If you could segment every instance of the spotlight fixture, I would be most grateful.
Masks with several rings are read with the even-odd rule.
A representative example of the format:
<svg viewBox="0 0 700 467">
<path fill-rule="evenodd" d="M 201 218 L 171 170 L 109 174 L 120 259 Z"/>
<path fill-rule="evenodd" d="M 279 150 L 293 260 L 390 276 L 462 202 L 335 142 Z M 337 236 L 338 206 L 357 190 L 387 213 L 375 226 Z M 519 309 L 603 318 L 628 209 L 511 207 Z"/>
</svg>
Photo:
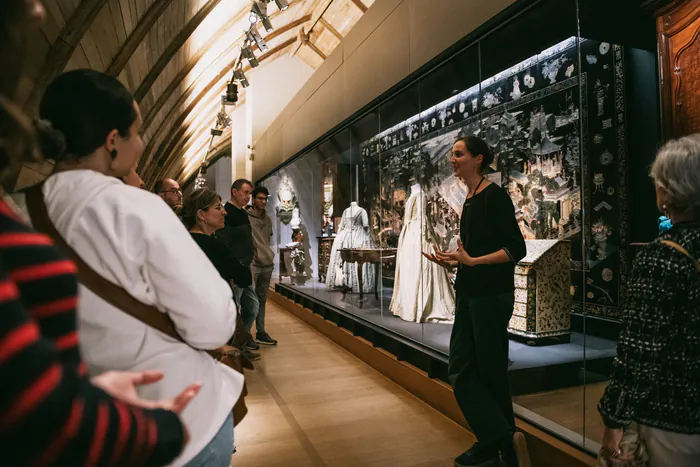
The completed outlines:
<svg viewBox="0 0 700 467">
<path fill-rule="evenodd" d="M 259 66 L 259 63 L 256 58 L 250 47 L 246 45 L 241 48 L 241 52 L 242 56 L 248 60 L 252 68 Z"/>
<path fill-rule="evenodd" d="M 290 7 L 287 0 L 275 0 L 275 2 L 279 10 L 283 11 Z"/>
<path fill-rule="evenodd" d="M 253 24 L 257 23 L 258 19 L 259 19 L 257 15 L 254 11 L 251 11 L 248 18 L 250 23 Z"/>
<path fill-rule="evenodd" d="M 251 17 L 254 13 L 258 18 L 263 18 L 267 16 L 267 4 L 263 1 L 254 1 L 252 4 L 251 13 Z"/>
<path fill-rule="evenodd" d="M 223 134 L 223 130 L 218 128 L 212 128 L 211 131 L 211 135 L 214 136 L 220 136 Z"/>
<path fill-rule="evenodd" d="M 246 88 L 250 85 L 242 70 L 241 69 L 237 69 L 235 70 L 234 71 L 234 78 L 238 80 L 243 87 Z"/>
<path fill-rule="evenodd" d="M 215 125 L 216 129 L 223 130 L 230 127 L 232 120 L 230 116 L 226 112 L 225 106 L 222 106 L 221 110 L 217 115 L 217 120 Z"/>
<path fill-rule="evenodd" d="M 263 26 L 268 33 L 273 31 L 274 29 L 271 23 L 269 18 L 266 16 L 261 17 Z"/>
<path fill-rule="evenodd" d="M 238 98 L 238 86 L 233 82 L 227 83 L 226 94 L 221 97 L 222 101 L 222 105 L 236 105 Z"/>
<path fill-rule="evenodd" d="M 252 26 L 246 33 L 247 39 L 251 44 L 254 42 L 256 43 L 260 51 L 264 52 L 268 50 L 268 46 L 264 40 L 260 35 L 256 27 Z"/>
</svg>

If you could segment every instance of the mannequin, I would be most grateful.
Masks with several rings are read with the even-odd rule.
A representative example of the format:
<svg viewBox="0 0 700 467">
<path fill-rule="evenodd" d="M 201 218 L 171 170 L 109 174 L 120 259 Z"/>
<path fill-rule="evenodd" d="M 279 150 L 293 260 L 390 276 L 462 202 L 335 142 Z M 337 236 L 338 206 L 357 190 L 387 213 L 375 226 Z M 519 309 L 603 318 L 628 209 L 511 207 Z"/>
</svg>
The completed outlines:
<svg viewBox="0 0 700 467">
<path fill-rule="evenodd" d="M 447 270 L 421 257 L 421 251 L 434 251 L 434 247 L 437 243 L 437 238 L 427 217 L 427 207 L 428 199 L 421 189 L 421 185 L 417 183 L 411 186 L 411 195 L 407 201 L 403 227 L 399 238 L 394 287 L 390 309 L 393 314 L 407 321 L 416 322 L 454 322 L 455 303 L 454 290 L 451 284 Z"/>
<path fill-rule="evenodd" d="M 359 281 L 356 263 L 343 263 L 340 253 L 340 249 L 353 248 L 373 248 L 374 244 L 369 231 L 369 218 L 366 210 L 353 201 L 347 209 L 343 212 L 339 228 L 332 247 L 325 285 L 329 287 L 344 287 L 351 288 L 353 293 L 359 293 Z M 368 264 L 363 264 L 363 292 L 368 293 L 373 290 L 375 277 L 375 268 Z"/>
</svg>

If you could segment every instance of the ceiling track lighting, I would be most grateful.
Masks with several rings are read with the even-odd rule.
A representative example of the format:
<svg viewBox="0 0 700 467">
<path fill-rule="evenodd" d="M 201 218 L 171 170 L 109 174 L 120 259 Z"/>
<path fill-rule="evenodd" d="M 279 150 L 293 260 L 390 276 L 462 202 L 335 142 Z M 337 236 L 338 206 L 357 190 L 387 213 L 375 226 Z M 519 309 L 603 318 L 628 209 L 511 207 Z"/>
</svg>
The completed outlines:
<svg viewBox="0 0 700 467">
<path fill-rule="evenodd" d="M 226 94 L 221 96 L 222 106 L 231 105 L 235 105 L 238 100 L 238 87 L 233 81 L 227 82 L 226 90 Z"/>
<path fill-rule="evenodd" d="M 259 63 L 249 46 L 245 45 L 241 48 L 241 55 L 246 59 L 247 59 L 250 64 L 251 67 L 254 68 L 259 66 Z"/>
<path fill-rule="evenodd" d="M 241 85 L 245 88 L 249 87 L 250 84 L 246 77 L 241 69 L 238 69 L 234 70 L 234 79 L 238 80 Z"/>
<path fill-rule="evenodd" d="M 253 42 L 257 44 L 259 50 L 263 52 L 267 51 L 269 48 L 264 39 L 260 35 L 256 27 L 253 25 L 246 33 L 247 40 L 252 44 Z"/>
<path fill-rule="evenodd" d="M 280 11 L 283 11 L 289 8 L 289 5 L 287 0 L 275 0 L 275 2 Z"/>
<path fill-rule="evenodd" d="M 267 16 L 267 5 L 265 2 L 261 1 L 255 1 L 252 3 L 251 12 L 251 16 L 254 15 L 258 18 L 262 18 Z"/>
<path fill-rule="evenodd" d="M 265 16 L 261 18 L 263 26 L 268 33 L 273 31 L 274 29 L 270 20 L 267 16 Z"/>
</svg>

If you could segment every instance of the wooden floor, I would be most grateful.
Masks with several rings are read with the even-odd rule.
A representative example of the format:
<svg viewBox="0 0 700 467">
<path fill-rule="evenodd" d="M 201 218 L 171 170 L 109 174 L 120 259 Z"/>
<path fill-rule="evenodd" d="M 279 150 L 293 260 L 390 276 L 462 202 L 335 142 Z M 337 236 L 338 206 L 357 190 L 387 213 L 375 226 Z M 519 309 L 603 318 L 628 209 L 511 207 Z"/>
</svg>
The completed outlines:
<svg viewBox="0 0 700 467">
<path fill-rule="evenodd" d="M 452 467 L 454 458 L 473 443 L 474 439 L 469 432 L 427 405 L 273 303 L 267 302 L 267 331 L 280 342 L 277 347 L 261 349 L 263 357 L 256 365 L 256 371 L 246 373 L 249 395 L 246 400 L 250 411 L 247 417 L 235 430 L 236 453 L 232 459 L 232 466 L 259 467 L 283 466 L 290 467 L 318 466 L 341 467 L 345 466 Z"/>
</svg>

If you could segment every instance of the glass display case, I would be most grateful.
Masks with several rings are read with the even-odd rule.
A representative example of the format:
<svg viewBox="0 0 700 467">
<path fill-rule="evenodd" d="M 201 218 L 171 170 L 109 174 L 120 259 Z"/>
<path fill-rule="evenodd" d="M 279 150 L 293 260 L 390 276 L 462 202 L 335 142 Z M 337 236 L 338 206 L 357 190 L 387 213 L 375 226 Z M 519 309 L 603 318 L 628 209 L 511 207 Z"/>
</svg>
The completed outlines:
<svg viewBox="0 0 700 467">
<path fill-rule="evenodd" d="M 579 37 L 578 1 L 540 1 L 492 31 L 469 42 L 440 63 L 421 72 L 411 83 L 378 100 L 375 106 L 311 149 L 260 182 L 270 190 L 276 215 L 275 234 L 278 243 L 277 290 L 312 301 L 314 311 L 332 310 L 346 323 L 353 320 L 368 327 L 376 338 L 375 344 L 426 370 L 429 376 L 446 380 L 446 364 L 455 309 L 454 274 L 422 257 L 421 252 L 456 250 L 462 207 L 468 192 L 465 184 L 452 173 L 451 154 L 456 138 L 472 134 L 485 140 L 496 155 L 486 177 L 509 193 L 529 255 L 515 267 L 516 302 L 510 324 L 510 379 L 517 415 L 573 443 L 596 453 L 603 429 L 594 413 L 616 352 L 616 338 L 628 271 L 627 240 L 627 87 L 634 78 L 627 70 L 627 56 L 655 53 L 606 40 L 605 32 L 595 31 L 592 37 Z M 634 72 L 656 73 L 649 65 Z"/>
</svg>

